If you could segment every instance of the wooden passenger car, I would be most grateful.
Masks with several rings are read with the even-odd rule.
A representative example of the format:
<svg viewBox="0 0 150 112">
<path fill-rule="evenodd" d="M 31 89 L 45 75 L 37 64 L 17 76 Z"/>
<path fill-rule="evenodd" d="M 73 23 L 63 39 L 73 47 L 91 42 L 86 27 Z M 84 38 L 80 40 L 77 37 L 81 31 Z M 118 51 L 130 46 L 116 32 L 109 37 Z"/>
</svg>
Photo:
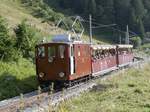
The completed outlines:
<svg viewBox="0 0 150 112">
<path fill-rule="evenodd" d="M 117 63 L 119 67 L 125 66 L 128 65 L 133 62 L 133 57 L 134 59 L 133 52 L 132 53 L 133 46 L 131 45 L 117 45 Z"/>
<path fill-rule="evenodd" d="M 74 65 L 73 66 L 70 71 L 72 71 L 69 75 L 69 80 L 73 80 L 83 77 L 90 75 L 91 75 L 91 67 L 92 69 L 91 64 L 91 52 L 90 45 L 88 44 L 80 44 L 76 43 L 78 44 L 73 44 L 72 47 L 72 54 L 71 54 L 73 58 L 74 62 L 72 61 L 70 64 Z"/>
<path fill-rule="evenodd" d="M 117 68 L 117 63 L 116 58 L 117 60 L 116 46 L 110 45 L 93 45 L 92 48 L 92 72 L 93 76 L 100 75 L 98 74 L 103 74 L 107 72 L 109 72 Z"/>
</svg>

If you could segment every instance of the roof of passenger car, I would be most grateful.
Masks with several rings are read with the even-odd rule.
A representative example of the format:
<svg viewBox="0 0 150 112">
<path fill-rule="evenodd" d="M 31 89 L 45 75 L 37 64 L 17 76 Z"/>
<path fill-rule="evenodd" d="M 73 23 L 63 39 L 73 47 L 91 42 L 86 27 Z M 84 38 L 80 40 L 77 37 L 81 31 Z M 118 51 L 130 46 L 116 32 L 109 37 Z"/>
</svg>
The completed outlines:
<svg viewBox="0 0 150 112">
<path fill-rule="evenodd" d="M 103 50 L 112 49 L 116 49 L 116 46 L 114 45 L 93 45 L 90 47 L 94 50 L 98 50 L 102 49 Z"/>
<path fill-rule="evenodd" d="M 133 48 L 133 45 L 125 45 L 121 44 L 123 45 L 117 45 L 118 48 Z"/>
</svg>

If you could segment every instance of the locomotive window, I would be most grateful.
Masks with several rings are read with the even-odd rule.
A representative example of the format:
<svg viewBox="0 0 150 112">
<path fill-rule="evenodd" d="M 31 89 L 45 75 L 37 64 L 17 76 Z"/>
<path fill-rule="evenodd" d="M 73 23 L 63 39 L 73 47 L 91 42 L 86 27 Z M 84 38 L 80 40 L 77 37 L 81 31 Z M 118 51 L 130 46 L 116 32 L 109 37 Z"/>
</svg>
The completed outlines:
<svg viewBox="0 0 150 112">
<path fill-rule="evenodd" d="M 80 58 L 81 55 L 81 51 L 80 53 L 81 49 L 79 45 L 78 47 L 78 55 Z M 85 52 L 84 50 L 83 52 Z"/>
<path fill-rule="evenodd" d="M 45 57 L 45 48 L 46 47 L 42 46 L 38 48 L 38 56 L 42 58 Z"/>
<path fill-rule="evenodd" d="M 56 55 L 56 50 L 54 46 L 50 47 L 48 47 L 48 60 L 49 62 L 53 62 L 54 59 Z"/>
<path fill-rule="evenodd" d="M 59 47 L 59 53 L 61 59 L 62 57 L 62 60 L 65 56 L 65 46 L 61 45 Z"/>
</svg>

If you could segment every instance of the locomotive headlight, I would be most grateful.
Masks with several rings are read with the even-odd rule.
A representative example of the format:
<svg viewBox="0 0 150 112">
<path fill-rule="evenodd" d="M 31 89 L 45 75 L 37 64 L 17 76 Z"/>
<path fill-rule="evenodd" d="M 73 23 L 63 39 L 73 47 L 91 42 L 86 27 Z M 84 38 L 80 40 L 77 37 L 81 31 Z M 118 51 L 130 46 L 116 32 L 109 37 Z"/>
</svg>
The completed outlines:
<svg viewBox="0 0 150 112">
<path fill-rule="evenodd" d="M 65 73 L 61 72 L 59 73 L 59 77 L 63 78 L 65 75 Z"/>
<path fill-rule="evenodd" d="M 42 78 L 46 75 L 45 74 L 41 72 L 40 74 L 39 72 L 39 77 Z"/>
</svg>

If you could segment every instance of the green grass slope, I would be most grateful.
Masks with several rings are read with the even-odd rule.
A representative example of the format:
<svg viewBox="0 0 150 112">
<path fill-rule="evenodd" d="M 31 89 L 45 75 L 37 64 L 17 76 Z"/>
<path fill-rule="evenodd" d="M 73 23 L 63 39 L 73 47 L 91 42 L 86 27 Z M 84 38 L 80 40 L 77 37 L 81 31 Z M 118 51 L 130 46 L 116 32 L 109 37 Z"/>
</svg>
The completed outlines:
<svg viewBox="0 0 150 112">
<path fill-rule="evenodd" d="M 5 17 L 8 22 L 9 27 L 10 25 L 10 29 L 13 29 L 17 24 L 21 23 L 22 20 L 27 19 L 29 23 L 30 24 L 41 31 L 42 34 L 46 36 L 50 35 L 54 35 L 58 33 L 62 32 L 64 31 L 59 29 L 57 32 L 54 28 L 53 23 L 50 25 L 46 23 L 42 23 L 42 19 L 38 18 L 36 18 L 30 13 L 32 13 L 32 9 L 31 11 L 28 7 L 22 6 L 24 5 L 20 3 L 19 0 L 1 0 L 0 3 L 0 16 Z"/>
<path fill-rule="evenodd" d="M 100 84 L 98 88 L 93 90 L 89 93 L 86 93 L 82 95 L 78 98 L 76 98 L 71 101 L 69 101 L 63 105 L 61 109 L 65 110 L 65 112 L 149 112 L 150 110 L 150 67 L 149 69 L 150 64 L 148 65 L 146 65 L 144 69 L 131 69 L 127 71 L 124 74 L 123 72 L 118 75 L 103 81 L 99 82 Z"/>
<path fill-rule="evenodd" d="M 21 59 L 17 62 L 8 63 L 2 62 L 0 60 L 0 100 L 1 100 L 12 97 L 19 95 L 21 94 L 19 93 L 26 93 L 31 91 L 37 89 L 38 86 L 35 73 L 35 66 L 29 61 L 25 59 Z"/>
</svg>

